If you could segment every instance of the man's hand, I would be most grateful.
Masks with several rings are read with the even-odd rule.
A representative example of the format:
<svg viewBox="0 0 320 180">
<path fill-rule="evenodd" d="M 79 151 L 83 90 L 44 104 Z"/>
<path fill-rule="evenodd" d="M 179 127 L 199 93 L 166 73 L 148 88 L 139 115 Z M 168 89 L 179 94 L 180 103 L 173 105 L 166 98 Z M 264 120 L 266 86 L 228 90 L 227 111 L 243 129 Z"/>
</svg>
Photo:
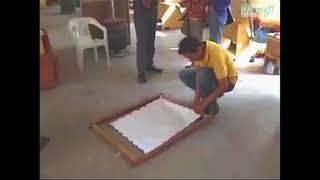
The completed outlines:
<svg viewBox="0 0 320 180">
<path fill-rule="evenodd" d="M 207 99 L 203 99 L 198 95 L 200 94 L 196 93 L 194 98 L 193 107 L 192 107 L 195 113 L 202 115 L 204 114 L 206 107 L 207 109 L 208 103 Z"/>
<path fill-rule="evenodd" d="M 152 0 L 142 0 L 142 2 L 145 8 L 149 8 L 147 9 L 151 8 L 151 6 Z"/>
<path fill-rule="evenodd" d="M 195 112 L 202 115 L 204 112 L 204 110 L 202 106 L 201 107 L 202 101 L 202 100 L 200 96 L 200 92 L 199 81 L 198 73 L 196 73 L 196 81 L 195 94 L 194 98 L 193 107 L 194 112 Z M 196 71 L 197 70 L 200 68 L 196 67 Z"/>
<path fill-rule="evenodd" d="M 207 104 L 205 100 L 200 99 L 199 101 L 193 104 L 193 109 L 195 113 L 202 115 L 204 114 L 206 107 L 207 109 Z"/>
</svg>

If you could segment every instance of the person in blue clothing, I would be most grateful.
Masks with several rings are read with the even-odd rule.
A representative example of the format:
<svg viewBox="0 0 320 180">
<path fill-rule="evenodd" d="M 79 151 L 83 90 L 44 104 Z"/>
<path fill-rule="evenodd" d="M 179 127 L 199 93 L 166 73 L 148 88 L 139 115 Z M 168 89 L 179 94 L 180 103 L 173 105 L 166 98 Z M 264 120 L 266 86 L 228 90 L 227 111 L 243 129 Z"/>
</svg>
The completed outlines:
<svg viewBox="0 0 320 180">
<path fill-rule="evenodd" d="M 226 23 L 228 16 L 228 9 L 231 3 L 231 0 L 208 0 L 208 14 L 209 34 L 209 40 L 212 41 L 213 41 L 219 44 L 221 43 L 222 35 L 224 26 Z"/>
</svg>

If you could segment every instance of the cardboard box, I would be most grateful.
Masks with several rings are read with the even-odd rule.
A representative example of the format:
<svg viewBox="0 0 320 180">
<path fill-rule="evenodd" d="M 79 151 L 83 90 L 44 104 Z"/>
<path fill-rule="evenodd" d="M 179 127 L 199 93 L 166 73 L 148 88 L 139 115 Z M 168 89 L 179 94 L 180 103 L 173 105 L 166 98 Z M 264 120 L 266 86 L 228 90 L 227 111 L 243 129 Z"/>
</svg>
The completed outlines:
<svg viewBox="0 0 320 180">
<path fill-rule="evenodd" d="M 159 3 L 157 9 L 158 7 L 158 13 L 157 11 L 158 14 L 157 15 L 158 19 L 161 19 L 164 14 L 168 9 L 170 7 L 170 3 L 161 2 Z"/>
<path fill-rule="evenodd" d="M 176 4 L 171 4 L 168 9 L 164 12 L 163 16 L 161 17 L 162 27 L 163 30 L 170 29 L 180 29 L 182 27 L 183 21 L 180 21 L 178 20 L 182 18 L 182 12 L 180 11 L 180 7 L 175 5 Z"/>
<path fill-rule="evenodd" d="M 280 33 L 269 33 L 267 39 L 266 56 L 268 58 L 270 58 L 276 60 L 280 60 Z"/>
</svg>

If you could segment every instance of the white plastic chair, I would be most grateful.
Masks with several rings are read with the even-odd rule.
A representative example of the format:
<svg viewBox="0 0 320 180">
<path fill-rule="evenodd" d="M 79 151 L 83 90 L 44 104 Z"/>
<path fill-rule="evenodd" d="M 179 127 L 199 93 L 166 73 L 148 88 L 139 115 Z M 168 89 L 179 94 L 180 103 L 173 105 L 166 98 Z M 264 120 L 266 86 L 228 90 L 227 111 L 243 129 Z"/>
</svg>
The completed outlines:
<svg viewBox="0 0 320 180">
<path fill-rule="evenodd" d="M 108 44 L 107 31 L 105 27 L 101 25 L 98 21 L 93 18 L 89 17 L 78 17 L 80 18 L 75 18 L 70 20 L 68 24 L 68 29 L 76 46 L 77 52 L 77 63 L 79 68 L 82 73 L 84 68 L 83 65 L 83 52 L 85 49 L 92 48 L 94 49 L 94 53 L 95 61 L 98 61 L 98 56 L 97 47 L 104 46 L 105 48 L 106 55 L 107 59 L 107 66 L 110 67 L 110 61 Z M 103 39 L 92 39 L 89 29 L 89 24 L 91 24 L 103 31 Z"/>
</svg>

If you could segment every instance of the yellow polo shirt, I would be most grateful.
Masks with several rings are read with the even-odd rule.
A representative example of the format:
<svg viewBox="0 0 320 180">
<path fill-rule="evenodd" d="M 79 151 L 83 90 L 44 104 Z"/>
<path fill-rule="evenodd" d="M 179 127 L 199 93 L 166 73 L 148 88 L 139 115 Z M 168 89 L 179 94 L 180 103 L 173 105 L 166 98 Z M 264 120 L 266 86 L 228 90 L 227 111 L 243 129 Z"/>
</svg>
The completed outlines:
<svg viewBox="0 0 320 180">
<path fill-rule="evenodd" d="M 209 68 L 213 70 L 218 80 L 220 79 L 227 78 L 229 79 L 231 83 L 235 85 L 238 79 L 238 74 L 237 69 L 232 57 L 231 53 L 230 53 L 218 44 L 214 42 L 210 41 L 206 41 L 206 47 L 205 54 L 202 60 L 196 61 L 193 63 L 195 67 L 204 68 Z"/>
</svg>

